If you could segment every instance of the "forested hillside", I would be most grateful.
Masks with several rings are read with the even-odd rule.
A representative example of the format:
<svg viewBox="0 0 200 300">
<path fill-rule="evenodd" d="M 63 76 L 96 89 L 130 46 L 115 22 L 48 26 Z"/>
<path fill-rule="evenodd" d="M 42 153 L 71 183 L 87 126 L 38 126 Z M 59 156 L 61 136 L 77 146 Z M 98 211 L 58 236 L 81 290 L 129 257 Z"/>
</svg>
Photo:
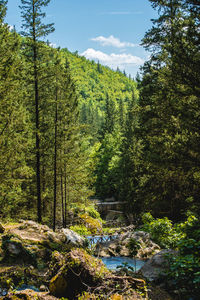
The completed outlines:
<svg viewBox="0 0 200 300">
<path fill-rule="evenodd" d="M 128 104 L 132 96 L 133 90 L 136 90 L 136 85 L 131 76 L 127 77 L 125 72 L 111 70 L 111 69 L 93 61 L 89 61 L 84 56 L 80 56 L 76 53 L 71 53 L 66 49 L 62 49 L 62 51 L 66 56 L 69 62 L 72 76 L 76 83 L 77 91 L 79 95 L 80 123 L 88 125 L 88 133 L 96 140 L 99 138 L 105 125 L 106 105 L 108 97 L 113 106 L 112 114 L 118 115 L 118 116 L 110 116 L 113 118 L 118 119 L 122 108 L 126 113 Z"/>
</svg>

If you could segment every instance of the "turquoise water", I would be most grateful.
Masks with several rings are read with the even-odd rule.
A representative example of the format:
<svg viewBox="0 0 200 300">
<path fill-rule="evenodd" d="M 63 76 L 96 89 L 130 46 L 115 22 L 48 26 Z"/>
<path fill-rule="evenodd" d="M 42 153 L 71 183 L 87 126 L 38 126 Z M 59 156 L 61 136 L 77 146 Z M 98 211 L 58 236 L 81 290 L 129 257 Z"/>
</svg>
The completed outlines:
<svg viewBox="0 0 200 300">
<path fill-rule="evenodd" d="M 39 291 L 40 290 L 35 287 L 31 285 L 28 285 L 22 284 L 20 287 L 16 288 L 16 291 L 22 291 L 26 289 L 30 289 L 34 291 L 39 292 Z M 8 290 L 6 289 L 4 289 L 0 287 L 0 297 L 2 296 L 6 296 L 8 292 Z"/>
<path fill-rule="evenodd" d="M 31 285 L 27 285 L 23 284 L 15 290 L 20 291 L 27 289 L 30 289 L 34 291 L 39 292 L 39 289 Z"/>
<path fill-rule="evenodd" d="M 118 265 L 122 266 L 124 263 L 127 264 L 127 267 L 130 266 L 134 268 L 135 270 L 135 262 L 133 258 L 127 257 L 105 257 L 101 258 L 103 262 L 107 267 L 107 268 L 112 270 L 116 270 Z M 136 271 L 137 271 L 144 265 L 145 261 L 140 260 L 136 259 Z"/>
</svg>

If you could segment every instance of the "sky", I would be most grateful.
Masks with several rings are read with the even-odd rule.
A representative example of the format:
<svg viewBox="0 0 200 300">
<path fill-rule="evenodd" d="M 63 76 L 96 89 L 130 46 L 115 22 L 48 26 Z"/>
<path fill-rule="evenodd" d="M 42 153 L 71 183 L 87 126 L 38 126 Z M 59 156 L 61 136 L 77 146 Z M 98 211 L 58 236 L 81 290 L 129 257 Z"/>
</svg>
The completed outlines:
<svg viewBox="0 0 200 300">
<path fill-rule="evenodd" d="M 152 8 L 149 0 L 51 0 L 49 4 L 45 9 L 46 14 L 45 23 L 55 23 L 55 32 L 49 35 L 48 39 L 54 47 L 68 48 L 72 52 L 78 51 L 79 55 L 82 55 L 91 60 L 99 61 L 101 64 L 106 65 L 114 69 L 118 68 L 134 77 L 141 66 L 148 58 L 149 54 L 140 46 L 141 40 L 147 30 L 151 28 L 152 24 L 151 19 L 156 18 L 157 14 Z M 18 32 L 21 30 L 21 21 L 19 5 L 21 4 L 21 0 L 8 0 L 8 7 L 6 21 L 11 26 L 15 25 Z"/>
</svg>

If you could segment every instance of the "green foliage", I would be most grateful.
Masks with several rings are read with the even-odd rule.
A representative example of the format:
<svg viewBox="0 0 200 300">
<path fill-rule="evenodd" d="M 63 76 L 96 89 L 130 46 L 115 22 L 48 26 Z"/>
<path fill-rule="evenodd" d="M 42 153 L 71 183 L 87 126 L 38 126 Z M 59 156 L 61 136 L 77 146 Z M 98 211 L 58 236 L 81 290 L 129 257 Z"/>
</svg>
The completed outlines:
<svg viewBox="0 0 200 300">
<path fill-rule="evenodd" d="M 92 234 L 91 233 L 91 232 L 87 227 L 82 224 L 80 225 L 78 225 L 70 226 L 70 229 L 76 232 L 80 235 L 84 236 Z"/>
<path fill-rule="evenodd" d="M 117 266 L 116 268 L 120 270 L 121 272 L 121 270 L 125 270 L 125 268 L 128 272 L 128 270 L 134 272 L 135 270 L 133 267 L 128 264 L 128 262 L 123 262 L 122 264 Z"/>
<path fill-rule="evenodd" d="M 152 240 L 154 241 L 163 248 L 174 248 L 176 247 L 178 242 L 183 234 L 180 230 L 177 230 L 177 226 L 173 226 L 172 221 L 170 220 L 166 217 L 161 219 L 161 218 L 154 219 L 150 213 L 145 213 L 142 217 L 143 224 L 142 229 L 143 230 L 150 233 Z"/>
<path fill-rule="evenodd" d="M 97 196 L 104 198 L 109 197 L 115 196 L 117 189 L 119 181 L 119 172 L 120 148 L 122 141 L 121 135 L 119 131 L 115 131 L 111 133 L 106 133 L 102 142 L 101 147 L 97 150 L 96 155 L 97 164 L 96 165 L 96 170 L 93 172 L 96 177 L 95 187 Z"/>
<path fill-rule="evenodd" d="M 121 228 L 115 228 L 111 227 L 113 228 L 108 227 L 104 227 L 103 229 L 103 233 L 106 234 L 113 234 L 118 230 Z"/>
<path fill-rule="evenodd" d="M 140 244 L 136 239 L 132 238 L 131 237 L 127 245 L 127 246 L 131 255 L 134 256 L 136 256 L 138 251 L 140 248 Z"/>
<path fill-rule="evenodd" d="M 88 214 L 89 216 L 95 219 L 102 220 L 100 216 L 100 213 L 93 207 L 95 206 L 87 206 L 85 209 L 85 210 Z"/>
<path fill-rule="evenodd" d="M 0 214 L 2 218 L 19 217 L 35 219 L 37 209 L 39 219 L 44 214 L 44 221 L 52 225 L 52 201 L 54 197 L 54 221 L 56 215 L 62 218 L 63 227 L 65 226 L 67 209 L 71 202 L 86 202 L 88 197 L 92 195 L 88 182 L 93 182 L 89 177 L 88 156 L 89 149 L 84 145 L 86 139 L 78 122 L 79 111 L 78 106 L 78 96 L 65 53 L 53 48 L 40 39 L 54 30 L 52 24 L 44 25 L 42 20 L 45 15 L 42 11 L 49 1 L 22 1 L 22 13 L 24 34 L 25 38 L 21 38 L 15 31 L 10 32 L 8 25 L 4 23 L 7 1 L 1 1 L 0 10 L 0 91 L 2 101 L 0 105 L 0 175 L 1 179 L 0 186 Z M 35 18 L 36 22 L 31 22 Z M 16 211 L 20 213 L 16 216 Z"/>
<path fill-rule="evenodd" d="M 158 11 L 158 16 L 153 22 L 152 28 L 148 30 L 143 40 L 143 44 L 146 49 L 152 52 L 150 59 L 144 64 L 142 78 L 137 80 L 140 91 L 139 99 L 130 119 L 128 128 L 125 132 L 121 159 L 122 173 L 121 179 L 120 198 L 128 201 L 127 210 L 141 212 L 149 209 L 157 216 L 167 216 L 175 222 L 182 220 L 188 208 L 193 213 L 200 214 L 199 197 L 199 139 L 199 88 L 200 84 L 199 67 L 200 60 L 199 51 L 199 34 L 198 30 L 199 24 L 199 14 L 197 13 L 199 6 L 196 1 L 185 1 L 173 0 L 169 1 L 151 0 L 152 7 Z M 193 200 L 189 205 L 188 199 Z"/>
<path fill-rule="evenodd" d="M 116 112 L 118 112 L 120 105 L 120 101 L 123 101 L 124 105 L 125 112 L 128 104 L 127 99 L 130 99 L 132 90 L 136 90 L 136 85 L 134 81 L 128 78 L 121 72 L 113 71 L 109 68 L 101 65 L 98 63 L 91 62 L 84 57 L 70 53 L 66 48 L 62 50 L 69 61 L 71 67 L 71 71 L 77 84 L 77 89 L 80 96 L 80 100 L 79 104 L 80 110 L 80 122 L 88 125 L 85 129 L 92 138 L 93 140 L 97 141 L 105 127 L 109 128 L 113 127 L 113 118 L 117 118 Z M 116 115 L 111 115 L 111 120 L 107 118 L 111 111 Z M 116 121 L 120 123 L 120 120 Z"/>
<path fill-rule="evenodd" d="M 150 233 L 153 240 L 163 247 L 176 247 L 177 255 L 168 255 L 168 262 L 165 281 L 167 288 L 172 290 L 172 291 L 176 290 L 183 299 L 188 299 L 188 297 L 198 297 L 200 292 L 200 275 L 200 258 L 199 254 L 200 250 L 200 243 L 199 239 L 200 233 L 200 224 L 199 219 L 192 215 L 188 217 L 186 221 L 178 224 L 172 225 L 172 223 L 169 219 L 165 218 L 161 219 L 154 219 L 150 213 L 146 213 L 142 217 L 144 224 L 142 229 Z"/>
<path fill-rule="evenodd" d="M 96 233 L 102 232 L 102 225 L 104 222 L 101 218 L 99 213 L 91 203 L 87 205 L 83 204 L 78 204 L 76 203 L 72 205 L 71 210 L 76 218 L 78 224 L 74 225 L 69 228 L 71 229 L 82 235 L 88 235 Z"/>
<path fill-rule="evenodd" d="M 0 6 L 0 99 L 0 159 L 0 214 L 2 218 L 6 218 L 8 216 L 14 217 L 16 211 L 21 212 L 26 204 L 26 198 L 30 188 L 28 186 L 33 173 L 32 166 L 27 165 L 27 158 L 31 145 L 30 123 L 29 120 L 30 115 L 26 108 L 24 70 L 25 64 L 20 52 L 21 44 L 21 38 L 14 32 L 10 32 L 9 27 L 4 21 L 7 1 L 1 1 Z"/>
<path fill-rule="evenodd" d="M 181 229 L 182 229 L 184 233 L 184 237 L 179 240 L 178 247 L 178 251 L 179 251 L 177 256 L 170 257 L 169 262 L 169 269 L 167 272 L 167 279 L 169 283 L 169 288 L 178 290 L 180 295 L 186 299 L 189 297 L 199 297 L 200 291 L 200 255 L 199 257 L 200 249 L 200 242 L 199 238 L 200 234 L 200 220 L 194 217 L 189 217 L 187 221 L 181 225 Z"/>
<path fill-rule="evenodd" d="M 102 231 L 102 223 L 97 219 L 95 219 L 90 216 L 86 213 L 82 214 L 79 215 L 80 218 L 82 223 L 89 229 L 92 234 L 101 233 Z"/>
<path fill-rule="evenodd" d="M 76 215 L 74 216 L 78 216 L 85 213 L 89 216 L 93 218 L 98 220 L 103 223 L 103 220 L 101 218 L 99 213 L 95 208 L 94 204 L 90 201 L 88 201 L 88 202 L 84 204 L 82 203 L 73 203 L 70 205 L 72 212 Z"/>
</svg>

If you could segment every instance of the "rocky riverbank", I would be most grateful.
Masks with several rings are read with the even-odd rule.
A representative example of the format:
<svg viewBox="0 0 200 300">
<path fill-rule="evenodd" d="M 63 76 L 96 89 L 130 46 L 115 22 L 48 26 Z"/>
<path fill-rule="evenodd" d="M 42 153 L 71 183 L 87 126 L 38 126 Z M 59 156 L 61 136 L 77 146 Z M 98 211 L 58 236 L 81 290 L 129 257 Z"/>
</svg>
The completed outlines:
<svg viewBox="0 0 200 300">
<path fill-rule="evenodd" d="M 119 256 L 127 256 L 131 257 L 132 256 L 130 247 L 129 246 L 131 240 L 134 240 L 139 244 L 137 254 L 134 256 L 139 259 L 148 259 L 150 258 L 157 253 L 161 251 L 161 248 L 155 243 L 151 240 L 149 233 L 148 233 L 141 231 L 133 231 L 131 227 L 123 228 L 124 232 L 125 233 L 118 234 L 116 239 L 115 240 L 104 243 L 98 243 L 96 246 L 95 251 L 95 255 L 100 257 Z"/>
<path fill-rule="evenodd" d="M 32 221 L 23 221 L 18 224 L 12 225 L 0 226 L 0 293 L 1 299 L 7 300 L 12 299 L 41 299 L 51 300 L 63 297 L 73 300 L 76 299 L 149 299 L 147 289 L 153 293 L 156 289 L 148 287 L 143 277 L 132 275 L 128 273 L 119 274 L 109 271 L 99 259 L 92 257 L 87 249 L 87 241 L 76 233 L 67 229 L 63 229 L 55 233 L 48 226 L 38 224 Z M 122 234 L 122 239 L 121 241 L 123 248 L 128 239 L 133 238 L 133 234 L 129 232 Z M 140 239 L 141 243 L 145 241 L 146 245 L 150 246 L 150 242 L 146 243 L 148 237 L 141 233 L 135 233 L 134 237 Z M 24 288 L 34 287 L 37 291 Z M 156 251 L 159 249 L 151 243 Z M 162 299 L 171 299 L 167 296 Z M 154 300 L 159 298 L 151 297 Z"/>
</svg>

